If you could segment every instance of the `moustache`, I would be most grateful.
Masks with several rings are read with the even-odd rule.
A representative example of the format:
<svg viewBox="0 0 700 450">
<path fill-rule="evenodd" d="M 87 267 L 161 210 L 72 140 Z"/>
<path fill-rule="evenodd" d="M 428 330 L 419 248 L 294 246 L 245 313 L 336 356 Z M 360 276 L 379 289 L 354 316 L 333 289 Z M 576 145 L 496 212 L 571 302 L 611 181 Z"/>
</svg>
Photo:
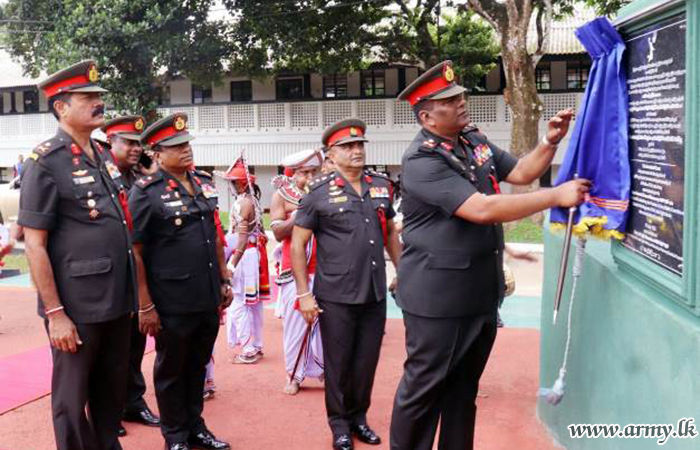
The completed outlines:
<svg viewBox="0 0 700 450">
<path fill-rule="evenodd" d="M 92 114 L 92 117 L 95 117 L 99 115 L 104 115 L 105 108 L 103 107 L 105 106 L 100 106 L 96 107 Z"/>
</svg>

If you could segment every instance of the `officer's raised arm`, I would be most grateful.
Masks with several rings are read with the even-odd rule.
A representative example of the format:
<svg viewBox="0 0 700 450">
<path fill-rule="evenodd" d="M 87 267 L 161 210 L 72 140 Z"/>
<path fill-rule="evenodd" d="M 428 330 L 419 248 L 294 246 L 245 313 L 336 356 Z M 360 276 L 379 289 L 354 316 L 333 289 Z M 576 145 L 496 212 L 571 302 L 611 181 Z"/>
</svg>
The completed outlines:
<svg viewBox="0 0 700 450">
<path fill-rule="evenodd" d="M 548 121 L 548 129 L 538 144 L 533 150 L 523 157 L 517 160 L 517 164 L 510 172 L 507 177 L 501 178 L 509 183 L 517 185 L 528 185 L 541 177 L 551 165 L 553 159 L 556 153 L 557 148 L 562 139 L 566 136 L 574 113 L 573 109 L 566 109 L 559 112 Z"/>
<path fill-rule="evenodd" d="M 567 133 L 572 111 L 563 111 L 550 121 L 546 138 L 527 156 L 519 160 L 492 143 L 470 123 L 464 87 L 457 84 L 451 62 L 445 61 L 428 70 L 411 83 L 398 97 L 410 103 L 421 129 L 405 152 L 402 161 L 402 200 L 404 248 L 398 270 L 399 280 L 396 299 L 403 312 L 407 339 L 405 373 L 397 390 L 391 428 L 391 448 L 395 450 L 413 450 L 435 440 L 436 426 L 426 426 L 426 421 L 440 421 L 440 442 L 447 442 L 455 448 L 473 448 L 477 386 L 496 336 L 498 299 L 502 297 L 504 283 L 503 264 L 504 235 L 501 222 L 516 220 L 554 206 L 570 207 L 582 202 L 591 184 L 585 180 L 578 180 L 557 187 L 524 194 L 501 194 L 499 183 L 528 184 L 539 177 L 551 164 L 556 145 Z M 432 399 L 449 396 L 449 401 L 438 405 Z M 463 417 L 460 421 L 444 420 L 447 410 L 450 417 Z M 470 393 L 462 396 L 450 396 L 450 392 Z"/>
</svg>

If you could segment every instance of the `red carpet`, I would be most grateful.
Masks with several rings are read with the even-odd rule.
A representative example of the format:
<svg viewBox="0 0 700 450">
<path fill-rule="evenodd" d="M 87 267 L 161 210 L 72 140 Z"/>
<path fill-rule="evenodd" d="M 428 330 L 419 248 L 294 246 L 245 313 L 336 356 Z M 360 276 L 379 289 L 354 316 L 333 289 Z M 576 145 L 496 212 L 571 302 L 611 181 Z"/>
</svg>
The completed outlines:
<svg viewBox="0 0 700 450">
<path fill-rule="evenodd" d="M 0 358 L 0 415 L 46 395 L 50 394 L 51 386 L 52 359 L 49 345 L 13 355 Z M 146 353 L 154 350 L 154 340 L 149 337 L 147 344 Z"/>
<path fill-rule="evenodd" d="M 52 366 L 50 350 L 48 345 L 32 350 L 0 359 L 0 415 L 8 411 L 50 393 L 51 381 L 51 370 Z"/>
</svg>

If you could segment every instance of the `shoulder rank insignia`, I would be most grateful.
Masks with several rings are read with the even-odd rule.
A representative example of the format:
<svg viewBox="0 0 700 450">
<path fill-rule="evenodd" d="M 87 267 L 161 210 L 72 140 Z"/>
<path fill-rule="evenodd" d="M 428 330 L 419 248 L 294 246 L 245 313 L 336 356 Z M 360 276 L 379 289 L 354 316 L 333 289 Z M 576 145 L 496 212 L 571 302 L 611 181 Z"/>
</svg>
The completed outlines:
<svg viewBox="0 0 700 450">
<path fill-rule="evenodd" d="M 430 148 L 434 148 L 438 145 L 437 144 L 433 139 L 429 139 L 425 141 L 424 141 L 422 145 L 422 146 Z"/>
<path fill-rule="evenodd" d="M 203 176 L 208 178 L 212 178 L 212 175 L 206 171 L 198 169 L 196 169 L 195 168 L 194 173 L 200 176 Z"/>
<path fill-rule="evenodd" d="M 160 180 L 162 176 L 158 173 L 150 175 L 146 176 L 145 176 L 137 180 L 135 184 L 141 188 L 145 188 Z"/>
<path fill-rule="evenodd" d="M 373 170 L 366 170 L 365 172 L 370 175 L 374 177 L 381 178 L 386 180 L 390 180 L 390 177 L 384 173 Z"/>
<path fill-rule="evenodd" d="M 35 160 L 50 153 L 54 150 L 63 146 L 63 142 L 57 139 L 50 139 L 36 146 L 28 157 Z"/>
<path fill-rule="evenodd" d="M 335 179 L 335 173 L 330 173 L 332 174 L 325 175 L 321 175 L 313 179 L 308 185 L 311 190 L 314 190 L 323 185 Z"/>
</svg>

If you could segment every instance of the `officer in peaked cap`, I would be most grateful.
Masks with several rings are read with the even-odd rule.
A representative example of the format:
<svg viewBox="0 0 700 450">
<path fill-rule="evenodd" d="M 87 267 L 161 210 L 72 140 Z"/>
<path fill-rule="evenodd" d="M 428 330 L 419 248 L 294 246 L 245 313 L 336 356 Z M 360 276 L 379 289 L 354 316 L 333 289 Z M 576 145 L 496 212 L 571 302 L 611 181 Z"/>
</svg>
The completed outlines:
<svg viewBox="0 0 700 450">
<path fill-rule="evenodd" d="M 145 127 L 145 121 L 143 117 L 138 115 L 128 115 L 114 118 L 106 122 L 101 128 L 105 134 L 125 184 L 129 190 L 138 178 L 143 174 L 138 170 L 139 164 L 146 163 L 150 164 L 150 159 L 144 154 L 144 150 L 141 142 L 141 136 Z"/>
<path fill-rule="evenodd" d="M 439 449 L 444 450 L 472 450 L 478 385 L 496 335 L 496 310 L 504 285 L 502 265 L 503 237 L 501 222 L 516 220 L 554 206 L 570 207 L 582 202 L 590 184 L 585 179 L 571 182 L 553 189 L 514 195 L 500 194 L 499 182 L 527 185 L 540 177 L 550 165 L 558 143 L 567 133 L 572 111 L 562 111 L 552 118 L 543 141 L 527 156 L 519 160 L 497 147 L 469 123 L 464 88 L 456 83 L 452 62 L 444 61 L 426 72 L 407 87 L 398 98 L 410 103 L 422 128 L 404 154 L 402 164 L 403 251 L 399 268 L 397 301 L 403 312 L 406 335 L 407 358 L 395 398 L 391 428 L 391 450 L 432 450 L 438 422 L 440 426 Z"/>
<path fill-rule="evenodd" d="M 141 332 L 155 336 L 157 353 L 154 372 L 154 383 L 161 420 L 161 429 L 168 450 L 187 450 L 191 447 L 209 450 L 230 449 L 228 444 L 219 440 L 208 430 L 202 417 L 205 368 L 210 359 L 219 328 L 219 308 L 225 308 L 231 303 L 230 277 L 224 261 L 223 236 L 218 218 L 217 191 L 211 176 L 205 172 L 193 169 L 192 149 L 189 143 L 194 137 L 187 131 L 187 114 L 176 113 L 160 120 L 149 127 L 143 134 L 142 140 L 152 149 L 159 166 L 158 172 L 139 179 L 130 193 L 129 205 L 134 219 L 133 240 L 139 279 L 139 319 Z"/>
<path fill-rule="evenodd" d="M 100 94 L 106 91 L 98 85 L 99 73 L 94 61 L 86 60 L 52 75 L 39 84 L 49 101 L 49 108 L 60 124 L 57 134 L 34 149 L 29 158 L 22 182 L 18 223 L 25 228 L 26 253 L 39 296 L 39 314 L 44 320 L 52 348 L 53 365 L 52 384 L 52 408 L 56 445 L 59 450 L 120 450 L 117 435 L 125 397 L 128 361 L 130 318 L 136 307 L 136 279 L 129 228 L 131 224 L 126 195 L 119 171 L 109 151 L 90 138 L 91 132 L 104 124 L 104 105 Z"/>
<path fill-rule="evenodd" d="M 296 284 L 300 311 L 309 324 L 319 317 L 322 340 L 326 386 L 325 399 L 328 421 L 333 434 L 333 449 L 349 450 L 353 448 L 352 433 L 363 442 L 378 446 L 382 441 L 368 425 L 366 415 L 370 405 L 372 387 L 385 326 L 387 289 L 384 253 L 385 246 L 394 264 L 398 264 L 400 245 L 392 220 L 395 214 L 392 205 L 392 184 L 386 176 L 364 170 L 365 160 L 366 125 L 360 119 L 345 119 L 331 126 L 323 134 L 323 145 L 328 149 L 326 155 L 335 161 L 335 171 L 309 182 L 310 192 L 302 198 L 296 216 L 292 239 L 292 269 Z M 312 235 L 316 238 L 318 264 L 312 292 L 310 291 L 305 248 Z"/>
<path fill-rule="evenodd" d="M 121 174 L 125 186 L 129 191 L 141 175 L 136 169 L 143 154 L 143 149 L 140 139 L 144 129 L 145 122 L 143 116 L 133 115 L 115 117 L 107 122 L 100 128 L 105 134 L 116 164 Z M 157 427 L 160 423 L 159 418 L 153 414 L 143 398 L 146 390 L 146 384 L 141 368 L 146 342 L 146 336 L 139 331 L 138 315 L 134 315 L 132 319 L 131 340 L 126 403 L 123 417 L 125 421 L 140 423 L 147 426 Z"/>
</svg>

